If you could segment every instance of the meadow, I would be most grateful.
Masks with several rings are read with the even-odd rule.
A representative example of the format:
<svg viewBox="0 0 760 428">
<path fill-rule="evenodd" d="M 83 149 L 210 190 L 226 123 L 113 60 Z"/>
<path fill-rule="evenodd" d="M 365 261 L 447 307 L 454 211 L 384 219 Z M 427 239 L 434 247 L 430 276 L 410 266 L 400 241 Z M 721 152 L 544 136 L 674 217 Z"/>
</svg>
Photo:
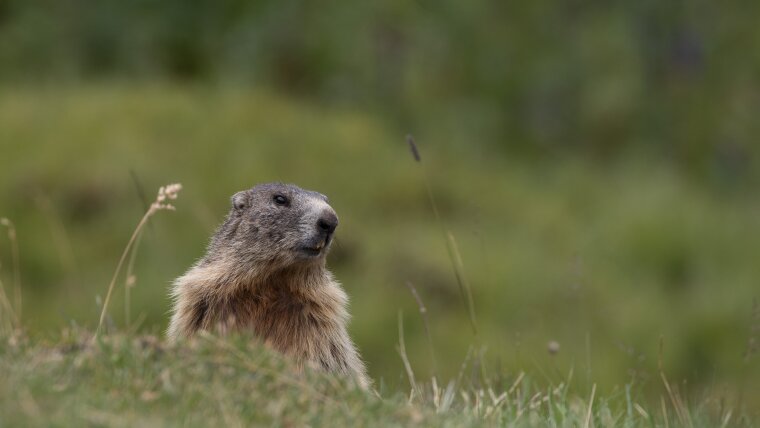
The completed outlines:
<svg viewBox="0 0 760 428">
<path fill-rule="evenodd" d="M 0 363 L 8 375 L 0 388 L 3 426 L 33 421 L 41 425 L 95 424 L 203 425 L 223 417 L 227 424 L 317 425 L 334 419 L 336 425 L 431 425 L 638 426 L 751 426 L 760 407 L 760 311 L 759 304 L 760 204 L 755 193 L 729 176 L 698 177 L 645 150 L 602 162 L 579 154 L 552 158 L 511 157 L 470 141 L 477 136 L 428 125 L 409 130 L 370 111 L 305 101 L 259 87 L 122 81 L 89 84 L 4 86 L 0 93 L 0 216 L 12 222 L 16 240 L 7 239 L 8 227 L 0 227 L 0 279 L 24 333 L 4 332 Z M 164 344 L 170 282 L 202 255 L 208 238 L 227 212 L 231 194 L 265 181 L 291 182 L 327 194 L 341 221 L 328 264 L 351 297 L 351 331 L 384 400 L 319 374 L 291 375 L 286 365 L 253 343 L 207 337 L 185 347 Z M 160 186 L 173 182 L 184 184 L 173 211 L 152 216 L 110 302 L 104 336 L 92 343 L 106 290 L 124 246 Z M 415 162 L 404 138 L 413 132 L 423 162 Z M 474 312 L 462 295 L 456 273 L 470 285 Z M 429 183 L 441 221 L 433 213 L 425 183 Z M 401 322 L 408 368 L 399 354 Z M 454 381 L 448 404 L 440 404 L 450 380 Z M 453 242 L 458 252 L 453 264 L 447 248 Z M 319 405 L 312 393 L 338 403 Z M 423 319 L 413 289 L 427 310 Z"/>
</svg>

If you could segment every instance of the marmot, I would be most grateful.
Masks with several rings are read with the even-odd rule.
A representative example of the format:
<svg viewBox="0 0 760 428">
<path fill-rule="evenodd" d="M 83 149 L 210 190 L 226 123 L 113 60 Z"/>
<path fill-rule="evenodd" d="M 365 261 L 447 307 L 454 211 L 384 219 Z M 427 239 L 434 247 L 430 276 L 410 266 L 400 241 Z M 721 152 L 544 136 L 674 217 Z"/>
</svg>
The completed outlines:
<svg viewBox="0 0 760 428">
<path fill-rule="evenodd" d="M 268 183 L 237 193 L 231 197 L 232 206 L 226 219 L 212 237 L 205 256 L 174 282 L 172 293 L 174 304 L 168 335 L 170 339 L 190 336 L 201 329 L 224 333 L 231 331 L 250 331 L 277 350 L 295 359 L 299 366 L 308 365 L 351 376 L 365 389 L 370 385 L 363 363 L 347 332 L 347 296 L 326 266 L 325 259 L 338 224 L 338 217 L 324 195 L 283 183 Z"/>
</svg>

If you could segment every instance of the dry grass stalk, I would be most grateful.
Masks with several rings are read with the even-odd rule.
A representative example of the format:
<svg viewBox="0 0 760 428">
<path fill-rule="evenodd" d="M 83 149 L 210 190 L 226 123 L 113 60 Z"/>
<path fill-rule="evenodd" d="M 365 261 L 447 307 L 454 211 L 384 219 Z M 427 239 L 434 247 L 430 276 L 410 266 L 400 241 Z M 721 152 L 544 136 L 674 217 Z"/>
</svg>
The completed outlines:
<svg viewBox="0 0 760 428">
<path fill-rule="evenodd" d="M 658 363 L 659 373 L 679 421 L 682 426 L 694 427 L 687 407 L 676 390 L 675 392 L 671 387 L 670 383 L 667 379 L 663 369 L 664 338 L 660 336 Z"/>
<path fill-rule="evenodd" d="M 0 218 L 0 225 L 7 227 L 7 233 L 11 246 L 11 252 L 13 267 L 13 276 L 14 280 L 13 285 L 13 300 L 15 308 L 15 315 L 18 321 L 20 320 L 22 313 L 22 305 L 21 284 L 20 269 L 19 252 L 16 229 L 14 224 L 8 218 Z"/>
<path fill-rule="evenodd" d="M 663 418 L 665 425 L 666 428 L 669 428 L 669 419 L 667 409 L 664 398 L 665 397 L 661 396 L 661 407 L 663 415 Z"/>
<path fill-rule="evenodd" d="M 138 224 L 122 254 L 113 276 L 110 282 L 101 313 L 98 326 L 93 339 L 97 337 L 102 327 L 107 311 L 108 306 L 116 281 L 127 256 L 135 243 L 142 230 L 151 216 L 157 212 L 163 210 L 175 210 L 175 207 L 168 202 L 174 200 L 178 197 L 178 192 L 182 189 L 182 185 L 178 183 L 168 185 L 160 188 L 155 201 L 151 205 Z"/>
<path fill-rule="evenodd" d="M 724 428 L 727 427 L 731 419 L 732 415 L 732 410 L 728 410 L 726 414 L 724 416 L 720 428 Z"/>
<path fill-rule="evenodd" d="M 478 338 L 478 331 L 470 285 L 466 280 L 464 273 L 463 265 L 454 236 L 445 226 L 441 217 L 425 170 L 421 166 L 423 180 L 429 201 L 435 217 L 442 231 L 444 237 L 449 258 L 453 268 L 459 289 L 467 309 L 474 335 Z M 412 135 L 407 135 L 406 140 L 415 161 L 422 166 L 422 162 L 418 148 Z"/>
<path fill-rule="evenodd" d="M 138 250 L 142 236 L 142 232 L 140 232 L 137 237 L 127 265 L 127 270 L 125 278 L 125 324 L 128 329 L 131 325 L 131 289 L 135 286 L 137 279 L 134 273 L 134 266 Z"/>
<path fill-rule="evenodd" d="M 749 362 L 756 354 L 760 353 L 760 304 L 756 297 L 753 301 L 751 320 L 750 335 L 748 340 L 747 347 L 744 358 L 745 362 Z"/>
<path fill-rule="evenodd" d="M 454 267 L 456 279 L 460 289 L 460 293 L 467 306 L 469 319 L 475 336 L 478 337 L 478 331 L 475 313 L 474 302 L 469 284 L 464 273 L 464 267 L 456 240 L 451 232 L 447 232 L 449 256 Z"/>
<path fill-rule="evenodd" d="M 0 332 L 5 334 L 13 331 L 18 325 L 18 320 L 10 302 L 6 295 L 2 281 L 0 281 Z"/>
<path fill-rule="evenodd" d="M 592 387 L 592 389 L 588 407 L 585 421 L 584 426 L 584 428 L 588 428 L 590 427 L 593 405 L 593 404 L 595 396 L 596 387 L 596 383 L 594 383 Z"/>
<path fill-rule="evenodd" d="M 429 324 L 427 313 L 427 309 L 424 304 L 416 289 L 411 282 L 406 282 L 407 286 L 410 290 L 417 304 L 423 323 L 428 342 L 431 358 L 433 370 L 433 381 L 435 386 L 438 371 L 437 368 L 437 361 L 434 348 L 431 331 Z M 434 386 L 434 391 L 438 390 Z"/>
<path fill-rule="evenodd" d="M 420 396 L 417 383 L 409 360 L 406 352 L 405 345 L 403 323 L 403 316 L 401 311 L 399 309 L 398 315 L 398 319 L 399 341 L 397 350 L 403 362 L 411 388 L 409 399 L 410 404 L 416 396 Z"/>
</svg>

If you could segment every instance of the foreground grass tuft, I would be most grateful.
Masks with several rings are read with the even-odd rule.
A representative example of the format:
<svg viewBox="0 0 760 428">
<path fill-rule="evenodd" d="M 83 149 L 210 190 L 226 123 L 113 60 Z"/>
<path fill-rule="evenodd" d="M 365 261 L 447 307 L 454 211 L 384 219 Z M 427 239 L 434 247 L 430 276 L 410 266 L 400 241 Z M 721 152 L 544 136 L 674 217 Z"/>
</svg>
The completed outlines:
<svg viewBox="0 0 760 428">
<path fill-rule="evenodd" d="M 0 387 L 0 424 L 4 426 L 49 425 L 81 426 L 87 424 L 118 426 L 190 425 L 195 426 L 237 426 L 254 424 L 309 425 L 330 423 L 336 426 L 353 426 L 375 420 L 398 424 L 410 423 L 416 414 L 411 408 L 398 407 L 363 392 L 350 382 L 314 373 L 297 373 L 283 360 L 266 349 L 242 338 L 226 341 L 207 335 L 189 342 L 171 345 L 153 336 L 103 335 L 92 341 L 92 334 L 79 331 L 66 331 L 57 343 L 34 342 L 19 334 L 4 341 L 0 350 L 0 370 L 7 375 Z"/>
<path fill-rule="evenodd" d="M 55 342 L 33 340 L 22 334 L 5 337 L 0 344 L 0 373 L 5 374 L 0 389 L 0 426 L 238 426 L 261 425 L 284 426 L 577 426 L 750 426 L 729 411 L 716 415 L 703 406 L 675 411 L 666 403 L 662 409 L 646 409 L 631 398 L 629 392 L 603 397 L 594 389 L 589 397 L 576 394 L 567 385 L 541 386 L 522 374 L 507 383 L 497 378 L 480 386 L 453 381 L 443 388 L 434 383 L 417 385 L 412 396 L 379 394 L 362 391 L 351 381 L 313 372 L 299 373 L 285 360 L 249 338 L 241 337 L 226 339 L 205 335 L 185 343 L 169 344 L 155 336 L 115 334 L 101 335 L 95 341 L 91 332 L 67 329 Z"/>
</svg>

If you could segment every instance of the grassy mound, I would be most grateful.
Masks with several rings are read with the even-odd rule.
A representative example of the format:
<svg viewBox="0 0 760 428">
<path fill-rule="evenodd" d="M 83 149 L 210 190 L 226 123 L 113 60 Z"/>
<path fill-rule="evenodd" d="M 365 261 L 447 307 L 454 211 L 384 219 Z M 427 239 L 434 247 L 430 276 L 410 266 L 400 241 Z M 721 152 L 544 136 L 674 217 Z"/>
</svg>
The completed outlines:
<svg viewBox="0 0 760 428">
<path fill-rule="evenodd" d="M 730 409 L 719 409 L 705 402 L 695 406 L 686 406 L 676 392 L 663 399 L 661 407 L 649 409 L 631 399 L 630 389 L 606 396 L 598 396 L 594 387 L 589 396 L 580 396 L 564 383 L 557 385 L 540 385 L 521 374 L 514 379 L 461 377 L 445 386 L 416 383 L 409 397 L 362 391 L 352 381 L 310 371 L 298 372 L 286 360 L 247 337 L 220 338 L 208 334 L 180 344 L 168 344 L 151 335 L 110 334 L 98 336 L 79 330 L 67 330 L 54 342 L 32 340 L 20 333 L 4 338 L 0 344 L 0 371 L 5 375 L 0 387 L 0 425 L 5 426 L 225 426 L 418 426 L 626 426 L 751 426 L 750 421 L 739 417 Z"/>
</svg>

